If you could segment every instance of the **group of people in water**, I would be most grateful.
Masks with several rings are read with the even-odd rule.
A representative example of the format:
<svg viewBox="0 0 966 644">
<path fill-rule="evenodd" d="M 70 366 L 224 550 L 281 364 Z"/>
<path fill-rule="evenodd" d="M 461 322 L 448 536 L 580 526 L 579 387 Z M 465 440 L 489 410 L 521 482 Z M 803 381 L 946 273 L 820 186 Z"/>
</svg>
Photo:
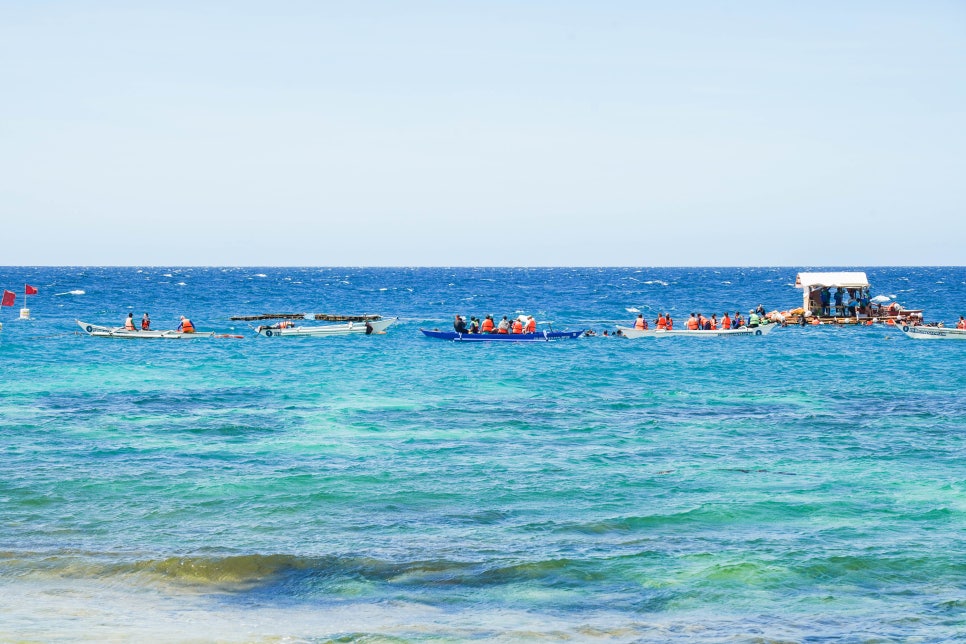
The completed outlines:
<svg viewBox="0 0 966 644">
<path fill-rule="evenodd" d="M 701 313 L 691 313 L 689 318 L 683 323 L 686 330 L 692 331 L 709 330 L 707 331 L 738 329 L 744 327 L 754 328 L 769 322 L 762 304 L 750 312 L 747 320 L 737 310 L 732 318 L 726 311 L 719 320 L 716 314 L 712 314 L 708 317 Z M 656 329 L 669 331 L 674 330 L 674 321 L 669 313 L 660 313 L 654 323 Z M 634 323 L 634 328 L 638 330 L 649 330 L 648 321 L 640 313 Z"/>
<path fill-rule="evenodd" d="M 469 322 L 462 316 L 456 315 L 453 322 L 454 331 L 463 334 L 528 334 L 536 332 L 536 322 L 533 316 L 519 316 L 510 321 L 505 314 L 500 322 L 495 322 L 492 315 L 486 315 L 482 320 L 471 316 Z"/>
<path fill-rule="evenodd" d="M 136 328 L 133 313 L 128 313 L 127 317 L 124 321 L 123 327 L 125 331 L 150 331 L 151 319 L 146 311 L 142 317 L 140 324 L 140 329 Z M 194 333 L 195 329 L 193 324 L 190 319 L 182 315 L 176 331 L 183 333 Z"/>
</svg>

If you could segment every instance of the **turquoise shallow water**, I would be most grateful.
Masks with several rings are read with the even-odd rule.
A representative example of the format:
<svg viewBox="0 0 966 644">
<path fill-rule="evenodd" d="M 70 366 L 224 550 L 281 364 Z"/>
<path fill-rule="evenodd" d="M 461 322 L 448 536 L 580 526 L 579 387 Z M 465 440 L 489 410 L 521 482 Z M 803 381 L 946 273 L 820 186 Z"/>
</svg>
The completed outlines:
<svg viewBox="0 0 966 644">
<path fill-rule="evenodd" d="M 0 639 L 138 639 L 250 641 L 549 639 L 620 641 L 944 641 L 966 636 L 966 375 L 966 343 L 915 342 L 887 328 L 787 328 L 756 339 L 633 341 L 599 338 L 526 346 L 458 345 L 421 338 L 418 327 L 448 327 L 453 314 L 529 312 L 559 328 L 605 328 L 668 308 L 681 320 L 689 312 L 796 307 L 795 269 L 234 269 L 2 268 L 0 287 L 29 282 L 42 290 L 29 301 L 35 320 L 23 322 L 4 309 L 0 393 Z M 275 311 L 379 312 L 403 318 L 383 337 L 260 339 L 228 315 Z M 966 268 L 876 268 L 867 270 L 874 288 L 949 324 L 966 310 Z M 150 311 L 157 327 L 172 326 L 180 313 L 190 314 L 199 328 L 246 334 L 243 340 L 124 342 L 76 336 L 74 319 L 118 325 L 128 311 Z"/>
</svg>

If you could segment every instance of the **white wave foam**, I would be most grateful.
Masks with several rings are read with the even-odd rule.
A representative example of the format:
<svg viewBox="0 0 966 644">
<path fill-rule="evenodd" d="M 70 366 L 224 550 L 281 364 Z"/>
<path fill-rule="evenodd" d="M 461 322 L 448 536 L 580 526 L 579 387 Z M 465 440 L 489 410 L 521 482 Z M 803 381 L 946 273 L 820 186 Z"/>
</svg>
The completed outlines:
<svg viewBox="0 0 966 644">
<path fill-rule="evenodd" d="M 83 295 L 87 293 L 83 290 L 78 289 L 65 292 L 60 293 L 56 293 L 55 296 L 72 295 Z"/>
<path fill-rule="evenodd" d="M 666 287 L 669 285 L 668 282 L 660 280 L 649 280 L 642 283 L 649 285 L 658 284 Z"/>
<path fill-rule="evenodd" d="M 626 306 L 625 311 L 632 313 L 639 313 L 640 311 L 641 310 L 635 307 L 627 307 Z"/>
</svg>

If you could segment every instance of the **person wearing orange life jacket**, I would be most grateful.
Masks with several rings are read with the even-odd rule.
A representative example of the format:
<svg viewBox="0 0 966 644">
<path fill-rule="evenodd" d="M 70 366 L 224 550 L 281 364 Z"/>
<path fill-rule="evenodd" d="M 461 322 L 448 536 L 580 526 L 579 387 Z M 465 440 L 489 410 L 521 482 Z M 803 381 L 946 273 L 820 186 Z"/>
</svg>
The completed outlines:
<svg viewBox="0 0 966 644">
<path fill-rule="evenodd" d="M 491 315 L 487 315 L 482 323 L 481 328 L 481 333 L 493 333 L 494 329 L 494 323 Z"/>
<path fill-rule="evenodd" d="M 508 334 L 510 330 L 510 324 L 507 318 L 507 316 L 503 316 L 502 320 L 498 324 L 496 334 Z"/>
<path fill-rule="evenodd" d="M 673 330 L 673 321 L 671 316 L 669 313 L 665 315 L 666 321 L 666 330 L 669 331 Z"/>
<path fill-rule="evenodd" d="M 182 333 L 194 333 L 195 329 L 192 323 L 189 319 L 182 315 L 177 330 Z"/>
<path fill-rule="evenodd" d="M 721 325 L 722 329 L 727 330 L 731 329 L 731 320 L 726 311 L 722 317 Z"/>
<path fill-rule="evenodd" d="M 136 331 L 136 329 L 133 318 L 133 313 L 129 313 L 127 317 L 124 322 L 124 330 L 129 331 Z"/>
<path fill-rule="evenodd" d="M 710 330 L 714 331 L 718 329 L 718 323 L 717 319 L 716 314 L 712 314 L 710 322 Z"/>
<path fill-rule="evenodd" d="M 516 318 L 512 324 L 512 334 L 523 334 L 523 325 L 519 318 Z"/>
<path fill-rule="evenodd" d="M 657 330 L 662 330 L 666 329 L 667 323 L 666 319 L 663 313 L 659 313 L 659 315 L 656 321 L 656 326 Z"/>
<path fill-rule="evenodd" d="M 645 322 L 642 314 L 639 314 L 634 324 L 634 328 L 638 330 L 646 330 L 646 322 Z"/>
<path fill-rule="evenodd" d="M 966 330 L 966 318 L 963 317 L 965 316 L 960 316 L 960 319 L 958 323 L 956 328 L 962 330 Z"/>
<path fill-rule="evenodd" d="M 536 332 L 536 324 L 535 320 L 532 316 L 528 316 L 528 320 L 523 332 L 530 334 Z"/>
<path fill-rule="evenodd" d="M 698 330 L 699 326 L 699 323 L 695 313 L 692 313 L 687 321 L 686 326 L 687 330 Z"/>
</svg>

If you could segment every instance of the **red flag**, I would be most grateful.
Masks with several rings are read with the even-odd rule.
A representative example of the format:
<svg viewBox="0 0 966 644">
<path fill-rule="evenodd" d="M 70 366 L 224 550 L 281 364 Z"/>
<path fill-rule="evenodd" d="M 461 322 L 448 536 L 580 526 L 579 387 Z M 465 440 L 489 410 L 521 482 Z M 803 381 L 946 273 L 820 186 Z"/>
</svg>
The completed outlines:
<svg viewBox="0 0 966 644">
<path fill-rule="evenodd" d="M 26 283 L 25 288 L 25 295 L 36 295 L 39 291 L 34 287 Z"/>
<path fill-rule="evenodd" d="M 0 300 L 0 306 L 13 306 L 15 301 L 15 293 L 7 290 L 3 290 L 2 300 Z"/>
</svg>

